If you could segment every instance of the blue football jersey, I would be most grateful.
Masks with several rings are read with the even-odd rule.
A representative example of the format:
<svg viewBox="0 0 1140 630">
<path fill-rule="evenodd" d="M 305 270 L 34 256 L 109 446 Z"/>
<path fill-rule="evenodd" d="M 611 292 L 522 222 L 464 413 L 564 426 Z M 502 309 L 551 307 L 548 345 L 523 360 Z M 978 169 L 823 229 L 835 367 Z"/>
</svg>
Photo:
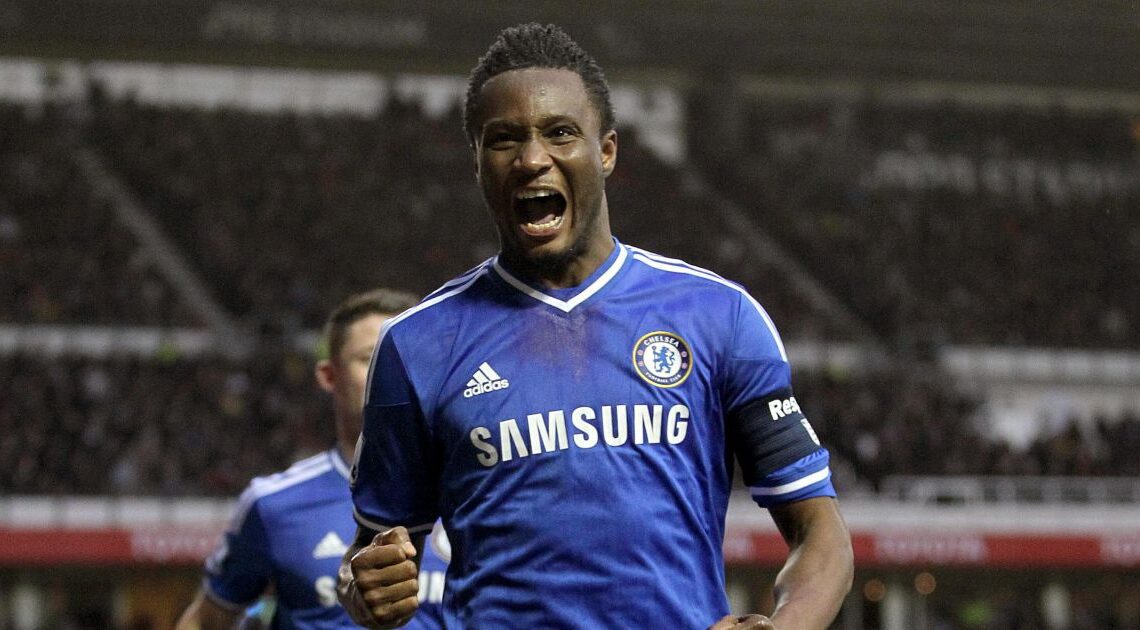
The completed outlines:
<svg viewBox="0 0 1140 630">
<path fill-rule="evenodd" d="M 357 628 L 336 600 L 337 573 L 344 553 L 355 536 L 347 465 L 336 448 L 300 461 L 281 473 L 254 479 L 241 496 L 217 550 L 207 559 L 204 589 L 211 601 L 238 612 L 257 600 L 272 585 L 276 604 L 271 628 Z M 435 550 L 449 551 L 444 533 L 438 527 L 432 538 L 444 541 L 427 547 L 421 568 L 421 610 L 406 627 L 424 630 L 443 627 L 440 613 L 447 559 L 436 554 Z"/>
<path fill-rule="evenodd" d="M 421 304 L 386 323 L 373 360 L 365 409 L 365 424 L 354 467 L 353 493 L 357 521 L 374 529 L 400 524 L 423 531 L 441 516 L 453 549 L 443 610 L 448 627 L 618 628 L 647 627 L 705 628 L 729 611 L 724 590 L 722 544 L 735 453 L 756 501 L 763 507 L 814 496 L 833 496 L 827 456 L 791 393 L 790 370 L 781 340 L 763 308 L 738 285 L 704 270 L 616 242 L 610 258 L 578 288 L 553 290 L 526 283 L 494 258 L 429 295 Z M 760 445 L 755 449 L 738 449 L 736 441 Z"/>
</svg>

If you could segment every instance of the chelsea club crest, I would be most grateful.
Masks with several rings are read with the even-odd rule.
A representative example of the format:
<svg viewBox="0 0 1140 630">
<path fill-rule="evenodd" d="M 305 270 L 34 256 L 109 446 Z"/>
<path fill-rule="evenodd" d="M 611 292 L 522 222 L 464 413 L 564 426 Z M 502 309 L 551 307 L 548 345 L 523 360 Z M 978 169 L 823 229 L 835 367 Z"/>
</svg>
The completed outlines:
<svg viewBox="0 0 1140 630">
<path fill-rule="evenodd" d="M 634 346 L 632 360 L 637 373 L 647 382 L 658 387 L 670 388 L 682 384 L 691 372 L 692 364 L 692 352 L 686 341 L 674 333 L 662 331 L 655 331 L 642 336 Z"/>
</svg>

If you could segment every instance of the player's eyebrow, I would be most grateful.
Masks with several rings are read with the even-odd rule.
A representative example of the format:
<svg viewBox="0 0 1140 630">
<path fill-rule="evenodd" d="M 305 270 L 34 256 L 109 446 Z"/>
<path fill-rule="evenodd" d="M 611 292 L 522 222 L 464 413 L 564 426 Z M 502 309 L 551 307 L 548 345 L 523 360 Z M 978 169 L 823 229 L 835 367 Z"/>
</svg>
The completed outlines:
<svg viewBox="0 0 1140 630">
<path fill-rule="evenodd" d="M 579 128 L 580 124 L 577 118 L 568 114 L 552 114 L 547 116 L 540 118 L 535 125 L 538 129 L 543 129 L 560 124 L 569 124 Z M 495 118 L 487 121 L 483 124 L 481 128 L 484 132 L 489 129 L 500 130 L 511 130 L 524 129 L 530 127 L 530 124 L 524 124 L 514 120 L 505 118 Z"/>
</svg>

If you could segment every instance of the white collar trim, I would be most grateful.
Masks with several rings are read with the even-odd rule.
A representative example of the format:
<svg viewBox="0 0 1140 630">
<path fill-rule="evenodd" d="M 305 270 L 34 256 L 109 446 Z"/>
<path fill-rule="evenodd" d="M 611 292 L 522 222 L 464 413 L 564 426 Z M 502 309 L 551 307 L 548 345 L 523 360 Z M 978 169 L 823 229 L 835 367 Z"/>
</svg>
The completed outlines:
<svg viewBox="0 0 1140 630">
<path fill-rule="evenodd" d="M 619 250 L 617 257 L 610 267 L 585 289 L 570 299 L 564 301 L 546 294 L 528 285 L 512 275 L 500 263 L 497 256 L 494 261 L 494 268 L 503 280 L 521 292 L 539 301 L 568 313 L 580 304 L 587 300 L 599 291 L 618 273 L 627 257 L 627 250 L 621 243 L 614 243 Z"/>
</svg>

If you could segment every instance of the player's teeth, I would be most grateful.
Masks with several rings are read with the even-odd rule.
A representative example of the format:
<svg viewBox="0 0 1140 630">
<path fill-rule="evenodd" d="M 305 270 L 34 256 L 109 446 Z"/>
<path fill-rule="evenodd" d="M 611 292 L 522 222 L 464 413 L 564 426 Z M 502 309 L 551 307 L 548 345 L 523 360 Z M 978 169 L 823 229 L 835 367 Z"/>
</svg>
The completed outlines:
<svg viewBox="0 0 1140 630">
<path fill-rule="evenodd" d="M 529 223 L 532 227 L 539 228 L 545 228 L 554 227 L 558 225 L 562 222 L 563 216 L 559 215 L 550 221 L 542 223 Z"/>
<path fill-rule="evenodd" d="M 523 200 L 528 199 L 533 199 L 553 196 L 557 194 L 555 191 L 549 190 L 525 190 L 518 193 L 516 197 Z"/>
</svg>

